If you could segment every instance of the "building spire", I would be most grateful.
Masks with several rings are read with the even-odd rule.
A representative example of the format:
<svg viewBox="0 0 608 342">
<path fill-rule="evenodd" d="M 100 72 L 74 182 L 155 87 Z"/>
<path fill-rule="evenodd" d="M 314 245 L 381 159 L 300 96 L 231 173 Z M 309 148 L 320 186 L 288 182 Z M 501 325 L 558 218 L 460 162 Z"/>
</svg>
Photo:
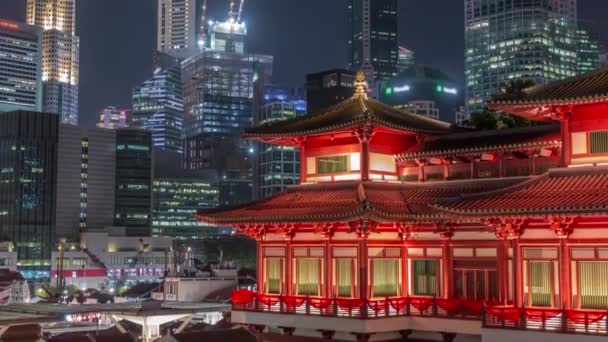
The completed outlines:
<svg viewBox="0 0 608 342">
<path fill-rule="evenodd" d="M 354 86 L 355 88 L 355 96 L 364 97 L 362 98 L 367 99 L 367 85 L 365 73 L 362 71 L 358 71 L 355 76 Z"/>
</svg>

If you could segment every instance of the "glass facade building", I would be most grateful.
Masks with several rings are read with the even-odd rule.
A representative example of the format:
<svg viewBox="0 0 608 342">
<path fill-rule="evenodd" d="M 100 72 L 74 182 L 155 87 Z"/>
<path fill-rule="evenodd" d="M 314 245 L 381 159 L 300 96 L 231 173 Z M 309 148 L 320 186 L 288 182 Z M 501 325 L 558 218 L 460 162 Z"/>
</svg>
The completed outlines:
<svg viewBox="0 0 608 342">
<path fill-rule="evenodd" d="M 116 133 L 116 152 L 115 209 L 114 225 L 125 227 L 128 236 L 150 236 L 151 230 L 153 171 L 153 149 L 151 132 L 135 129 L 118 129 Z"/>
<path fill-rule="evenodd" d="M 205 224 L 198 222 L 195 218 L 196 211 L 199 209 L 212 208 L 217 207 L 219 200 L 219 191 L 217 185 L 204 181 L 197 177 L 187 178 L 155 178 L 153 188 L 153 207 L 152 234 L 155 236 L 167 236 L 183 240 L 199 239 L 205 236 Z"/>
<path fill-rule="evenodd" d="M 42 107 L 42 92 L 41 73 L 42 51 L 42 30 L 36 27 L 6 20 L 0 20 L 0 112 L 5 112 L 18 110 L 41 111 Z"/>
<path fill-rule="evenodd" d="M 311 113 L 317 112 L 331 106 L 339 103 L 351 97 L 354 91 L 354 81 L 355 73 L 351 71 L 343 69 L 331 69 L 321 72 L 308 74 L 306 78 L 306 91 L 307 111 Z"/>
<path fill-rule="evenodd" d="M 154 146 L 169 151 L 182 152 L 183 104 L 181 77 L 181 69 L 179 61 L 167 55 L 156 53 L 155 58 L 155 68 L 153 76 L 134 89 L 132 95 L 132 127 L 151 131 Z"/>
<path fill-rule="evenodd" d="M 499 94 L 505 82 L 515 79 L 529 79 L 541 84 L 575 75 L 577 71 L 577 54 L 576 33 L 577 23 L 576 0 L 465 0 L 465 55 L 466 105 L 469 113 L 482 110 L 487 100 L 492 96 Z"/>
<path fill-rule="evenodd" d="M 348 13 L 351 32 L 349 41 L 350 69 L 355 71 L 362 70 L 366 73 L 368 82 L 376 80 L 385 80 L 396 76 L 398 70 L 399 56 L 398 31 L 398 0 L 348 0 Z"/>
<path fill-rule="evenodd" d="M 601 51 L 599 41 L 599 37 L 589 28 L 579 22 L 579 26 L 576 34 L 578 51 L 577 52 L 578 56 L 577 63 L 577 73 L 582 74 L 595 70 L 600 66 L 600 55 Z"/>
<path fill-rule="evenodd" d="M 285 189 L 287 186 L 299 183 L 300 166 L 300 156 L 297 148 L 286 146 L 277 146 L 261 143 L 259 143 L 257 149 L 257 173 L 255 186 L 257 193 L 255 196 L 260 199 L 268 197 Z M 264 98 L 265 103 L 256 117 L 256 126 L 266 124 L 272 122 L 289 119 L 302 115 L 306 113 L 306 103 L 300 89 L 291 89 L 276 87 L 267 87 Z"/>
<path fill-rule="evenodd" d="M 43 112 L 60 114 L 62 123 L 78 125 L 78 107 L 79 61 L 80 39 L 75 33 L 76 9 L 76 0 L 27 0 L 27 23 L 43 28 L 42 51 L 43 110 Z"/>
<path fill-rule="evenodd" d="M 58 117 L 57 115 L 35 112 L 16 111 L 14 112 L 0 113 L 0 241 L 13 241 L 19 262 L 17 267 L 29 278 L 49 278 L 51 252 L 55 242 L 55 211 L 57 196 Z"/>
</svg>

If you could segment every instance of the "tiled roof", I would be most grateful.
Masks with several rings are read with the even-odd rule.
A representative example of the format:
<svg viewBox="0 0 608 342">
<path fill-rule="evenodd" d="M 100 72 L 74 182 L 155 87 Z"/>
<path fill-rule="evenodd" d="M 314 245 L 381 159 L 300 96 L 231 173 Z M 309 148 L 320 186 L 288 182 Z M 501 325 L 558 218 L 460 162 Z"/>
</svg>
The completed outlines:
<svg viewBox="0 0 608 342">
<path fill-rule="evenodd" d="M 242 137 L 260 139 L 269 138 L 290 137 L 319 134 L 343 128 L 354 127 L 366 121 L 385 127 L 408 131 L 426 133 L 449 133 L 451 124 L 412 113 L 403 112 L 372 99 L 368 99 L 361 96 L 354 96 L 338 104 L 328 108 L 318 113 L 314 113 L 287 120 L 277 121 L 246 130 Z"/>
<path fill-rule="evenodd" d="M 470 195 L 460 195 L 450 199 L 439 200 L 432 206 L 446 213 L 475 216 L 494 216 L 560 214 L 608 214 L 608 167 L 591 167 L 584 168 L 554 169 L 542 175 L 516 185 L 496 191 Z"/>
<path fill-rule="evenodd" d="M 267 199 L 236 207 L 200 210 L 197 215 L 199 220 L 215 224 L 276 223 L 316 222 L 327 221 L 343 222 L 360 218 L 371 217 L 379 221 L 403 220 L 416 218 L 422 220 L 436 218 L 442 215 L 428 204 L 439 198 L 452 197 L 462 193 L 472 193 L 497 189 L 515 184 L 525 179 L 519 178 L 424 183 L 342 182 L 294 186 L 281 193 Z"/>
<path fill-rule="evenodd" d="M 554 105 L 584 103 L 591 103 L 608 99 L 608 68 L 604 68 L 582 75 L 573 77 L 543 85 L 539 85 L 525 90 L 525 96 L 514 98 L 507 95 L 497 97 L 489 103 L 490 107 L 498 108 L 504 105 Z"/>
<path fill-rule="evenodd" d="M 397 156 L 397 160 L 409 160 L 434 157 L 456 155 L 470 153 L 477 153 L 503 151 L 518 151 L 523 149 L 555 147 L 561 145 L 560 125 L 552 124 L 521 128 L 498 130 L 475 131 L 462 133 L 457 133 L 434 137 L 422 142 L 411 149 Z"/>
</svg>

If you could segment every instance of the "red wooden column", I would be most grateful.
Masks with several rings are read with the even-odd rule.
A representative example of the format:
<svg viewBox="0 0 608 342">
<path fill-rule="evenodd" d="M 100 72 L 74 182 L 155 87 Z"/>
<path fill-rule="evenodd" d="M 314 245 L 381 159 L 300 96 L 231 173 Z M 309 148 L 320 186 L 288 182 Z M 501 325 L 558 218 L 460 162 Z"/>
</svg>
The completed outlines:
<svg viewBox="0 0 608 342">
<path fill-rule="evenodd" d="M 508 291 L 509 283 L 508 278 L 509 274 L 508 265 L 508 248 L 507 243 L 503 241 L 499 241 L 497 248 L 497 260 L 499 285 L 499 298 L 501 302 L 505 303 L 508 299 Z"/>
<path fill-rule="evenodd" d="M 571 258 L 569 247 L 566 237 L 560 237 L 560 245 L 559 258 L 560 268 L 559 272 L 560 284 L 560 291 L 561 305 L 563 309 L 571 309 L 571 276 L 570 272 Z"/>
<path fill-rule="evenodd" d="M 358 139 L 360 143 L 360 168 L 361 180 L 365 181 L 369 180 L 370 161 L 369 150 L 369 144 L 372 137 L 373 133 L 372 127 L 366 123 L 355 131 L 355 134 Z"/>
<path fill-rule="evenodd" d="M 450 298 L 453 296 L 452 275 L 452 271 L 453 267 L 452 262 L 452 250 L 450 247 L 450 240 L 445 238 L 443 239 L 442 262 L 443 266 L 442 267 L 443 272 L 442 276 L 443 288 L 443 298 Z"/>
<path fill-rule="evenodd" d="M 514 302 L 516 307 L 523 307 L 523 277 L 521 249 L 519 239 L 514 239 L 512 244 L 513 250 L 513 254 L 514 290 Z"/>
<path fill-rule="evenodd" d="M 263 286 L 264 278 L 264 273 L 265 271 L 263 265 L 263 259 L 264 261 L 263 252 L 263 245 L 262 245 L 260 240 L 258 240 L 256 246 L 257 244 L 257 288 L 258 288 L 257 292 L 262 294 L 264 290 Z"/>
<path fill-rule="evenodd" d="M 571 160 L 571 152 L 572 148 L 571 144 L 570 123 L 570 113 L 564 113 L 560 115 L 561 126 L 562 146 L 562 167 L 566 167 L 570 164 Z"/>
<path fill-rule="evenodd" d="M 305 146 L 305 141 L 303 141 L 299 143 L 300 153 L 300 183 L 302 183 L 306 181 L 307 168 Z"/>
<path fill-rule="evenodd" d="M 359 239 L 359 298 L 368 298 L 368 271 L 367 240 L 363 237 Z"/>
<path fill-rule="evenodd" d="M 288 238 L 286 244 L 286 250 L 285 266 L 286 288 L 285 295 L 295 295 L 293 288 L 293 260 L 292 262 L 293 254 L 291 240 L 291 238 Z"/>
<path fill-rule="evenodd" d="M 324 277 L 325 285 L 325 297 L 328 298 L 333 297 L 332 284 L 333 275 L 332 262 L 331 247 L 328 240 L 326 238 L 324 249 L 324 265 L 325 271 L 324 269 L 325 279 Z"/>
</svg>

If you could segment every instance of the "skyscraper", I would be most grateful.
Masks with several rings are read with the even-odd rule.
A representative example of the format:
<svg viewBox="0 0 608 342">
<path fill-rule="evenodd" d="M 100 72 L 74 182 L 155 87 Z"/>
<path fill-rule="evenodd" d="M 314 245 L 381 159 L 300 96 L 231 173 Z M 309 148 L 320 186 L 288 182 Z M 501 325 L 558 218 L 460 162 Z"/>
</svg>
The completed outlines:
<svg viewBox="0 0 608 342">
<path fill-rule="evenodd" d="M 155 63 L 153 76 L 134 89 L 132 95 L 132 126 L 151 131 L 154 146 L 162 149 L 181 153 L 182 149 L 183 109 L 182 87 L 181 80 L 181 66 L 177 59 L 165 54 L 157 52 L 155 56 Z"/>
<path fill-rule="evenodd" d="M 0 240 L 14 242 L 19 260 L 19 269 L 27 278 L 49 278 L 51 251 L 55 242 L 55 213 L 57 193 L 58 115 L 36 112 L 15 111 L 15 112 L 0 113 Z"/>
<path fill-rule="evenodd" d="M 193 55 L 198 51 L 202 44 L 200 41 L 200 33 L 202 29 L 202 12 L 203 1 L 199 0 L 158 0 L 157 50 L 179 58 L 185 58 Z"/>
<path fill-rule="evenodd" d="M 299 150 L 293 147 L 287 146 L 276 146 L 262 143 L 258 143 L 257 150 L 257 161 L 254 190 L 257 194 L 253 195 L 259 199 L 268 197 L 285 189 L 287 186 L 299 183 L 300 168 L 300 157 Z M 265 103 L 256 116 L 255 124 L 256 126 L 282 120 L 290 119 L 302 115 L 306 113 L 306 104 L 301 89 L 291 89 L 272 86 L 266 88 L 264 99 Z"/>
<path fill-rule="evenodd" d="M 250 54 L 245 51 L 246 29 L 244 23 L 239 23 L 232 19 L 226 22 L 218 22 L 211 25 L 209 47 L 200 53 L 185 60 L 182 64 L 182 77 L 184 89 L 184 110 L 185 114 L 184 131 L 184 165 L 186 169 L 194 170 L 209 169 L 214 170 L 221 182 L 236 181 L 244 181 L 250 184 L 252 180 L 254 151 L 248 143 L 243 142 L 240 138 L 241 131 L 253 125 L 254 114 L 263 101 L 263 86 L 269 82 L 272 72 L 272 56 Z M 220 185 L 220 189 L 228 189 L 234 187 Z M 246 189 L 239 185 L 238 189 Z M 243 196 L 251 198 L 251 194 Z"/>
<path fill-rule="evenodd" d="M 27 23 L 43 28 L 42 78 L 43 84 L 43 111 L 60 115 L 62 123 L 78 125 L 78 105 L 79 63 L 79 37 L 75 35 L 75 14 L 76 0 L 27 0 Z"/>
<path fill-rule="evenodd" d="M 351 36 L 349 40 L 350 56 L 350 69 L 355 71 L 361 69 L 366 73 L 369 82 L 390 79 L 397 74 L 399 58 L 398 31 L 398 0 L 349 0 L 348 6 L 351 31 Z"/>
<path fill-rule="evenodd" d="M 102 109 L 99 114 L 99 121 L 96 126 L 100 128 L 112 129 L 125 128 L 129 126 L 130 117 L 131 115 L 130 110 L 122 108 L 123 109 L 112 106 L 109 106 Z"/>
<path fill-rule="evenodd" d="M 89 129 L 65 124 L 59 127 L 57 186 L 60 191 L 60 197 L 56 205 L 56 238 L 65 238 L 71 241 L 78 241 L 80 229 L 95 228 L 104 228 L 113 224 L 115 192 L 116 156 L 116 130 L 97 128 Z"/>
<path fill-rule="evenodd" d="M 151 133 L 143 130 L 127 128 L 116 130 L 116 151 L 115 208 L 114 225 L 126 227 L 126 233 L 130 236 L 150 236 L 151 232 L 153 169 L 153 150 Z"/>
<path fill-rule="evenodd" d="M 600 45 L 598 36 L 591 28 L 590 24 L 579 22 L 579 26 L 576 33 L 577 47 L 577 73 L 580 74 L 586 73 L 596 69 L 600 66 Z"/>
<path fill-rule="evenodd" d="M 399 49 L 398 72 L 402 72 L 415 66 L 415 55 L 414 51 L 411 50 L 400 45 Z"/>
<path fill-rule="evenodd" d="M 42 111 L 42 91 L 41 74 L 42 52 L 42 30 L 32 26 L 0 19 L 0 112 L 19 110 Z"/>
<path fill-rule="evenodd" d="M 577 54 L 576 33 L 577 23 L 576 0 L 465 0 L 465 46 L 466 105 L 469 113 L 483 109 L 485 103 L 491 96 L 499 94 L 504 83 L 513 79 L 529 79 L 541 84 L 575 75 L 577 71 Z"/>
<path fill-rule="evenodd" d="M 352 96 L 354 91 L 354 81 L 355 73 L 351 71 L 343 69 L 331 69 L 311 74 L 306 75 L 306 89 L 307 111 L 310 113 L 316 112 L 341 102 Z"/>
</svg>

